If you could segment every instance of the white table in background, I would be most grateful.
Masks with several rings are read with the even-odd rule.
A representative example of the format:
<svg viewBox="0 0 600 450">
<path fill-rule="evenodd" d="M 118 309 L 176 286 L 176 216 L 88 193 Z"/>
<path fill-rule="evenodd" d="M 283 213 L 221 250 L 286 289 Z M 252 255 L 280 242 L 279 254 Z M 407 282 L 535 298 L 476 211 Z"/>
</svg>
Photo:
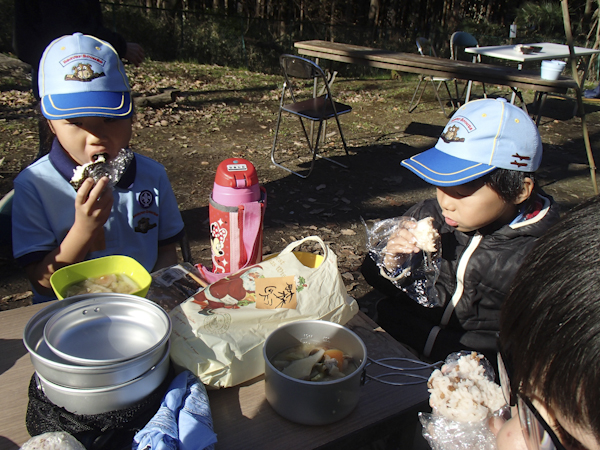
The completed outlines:
<svg viewBox="0 0 600 450">
<path fill-rule="evenodd" d="M 529 43 L 522 46 L 541 47 L 540 51 L 529 53 L 522 53 L 519 49 L 519 45 L 510 45 L 475 47 L 470 47 L 465 49 L 466 53 L 485 56 L 516 62 L 518 63 L 518 68 L 521 69 L 524 63 L 531 62 L 537 62 L 545 60 L 560 59 L 570 58 L 569 45 L 553 43 Z M 595 54 L 600 53 L 600 50 L 574 46 L 574 55 L 582 61 L 583 76 L 580 81 L 580 88 L 583 89 L 584 84 L 587 74 L 589 58 Z M 511 98 L 511 103 L 514 103 L 515 96 L 514 91 Z M 536 93 L 535 103 L 538 103 L 538 93 Z M 539 111 L 541 111 L 541 104 L 538 113 L 538 122 L 539 120 Z"/>
</svg>

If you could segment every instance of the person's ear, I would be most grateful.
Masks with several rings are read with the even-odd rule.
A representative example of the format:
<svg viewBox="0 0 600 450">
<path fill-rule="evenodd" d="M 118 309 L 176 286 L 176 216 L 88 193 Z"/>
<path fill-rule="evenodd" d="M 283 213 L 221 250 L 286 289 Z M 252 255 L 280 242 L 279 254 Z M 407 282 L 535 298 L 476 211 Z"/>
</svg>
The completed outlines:
<svg viewBox="0 0 600 450">
<path fill-rule="evenodd" d="M 514 202 L 515 205 L 519 205 L 525 201 L 530 197 L 534 187 L 534 182 L 531 178 L 527 177 L 525 177 L 523 181 L 523 186 L 522 190 L 517 197 Z"/>
<path fill-rule="evenodd" d="M 46 121 L 50 130 L 52 133 L 52 134 L 56 135 L 55 129 L 53 128 L 52 121 L 47 119 L 46 119 Z"/>
</svg>

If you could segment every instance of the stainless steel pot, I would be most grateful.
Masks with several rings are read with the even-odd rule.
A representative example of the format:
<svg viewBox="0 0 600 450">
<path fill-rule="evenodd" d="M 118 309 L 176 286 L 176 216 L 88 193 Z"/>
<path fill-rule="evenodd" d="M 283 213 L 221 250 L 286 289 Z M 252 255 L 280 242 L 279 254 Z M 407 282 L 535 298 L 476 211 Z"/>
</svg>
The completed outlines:
<svg viewBox="0 0 600 450">
<path fill-rule="evenodd" d="M 313 320 L 293 322 L 282 326 L 270 334 L 266 340 L 263 349 L 265 364 L 265 394 L 268 402 L 282 416 L 294 422 L 310 425 L 323 425 L 335 422 L 345 417 L 353 411 L 357 404 L 360 396 L 360 386 L 364 383 L 365 367 L 367 363 L 367 350 L 361 339 L 352 331 L 338 324 L 326 321 Z M 304 381 L 287 376 L 272 365 L 271 360 L 282 351 L 305 343 L 326 344 L 330 347 L 339 349 L 353 358 L 358 367 L 352 374 L 338 380 L 321 382 Z"/>
<path fill-rule="evenodd" d="M 162 347 L 169 338 L 171 331 L 171 322 L 167 313 L 157 304 L 149 300 L 134 295 L 122 294 L 113 294 L 102 298 L 95 296 L 77 302 L 55 312 L 49 319 L 44 328 L 44 339 L 52 351 L 63 359 L 79 365 L 106 365 L 122 363 L 156 351 L 162 354 Z"/>
<path fill-rule="evenodd" d="M 166 344 L 161 359 L 157 364 L 145 373 L 134 379 L 124 383 L 112 386 L 96 388 L 74 388 L 62 386 L 45 379 L 40 373 L 35 373 L 38 385 L 50 401 L 56 405 L 64 408 L 68 411 L 77 414 L 94 415 L 123 409 L 138 403 L 152 393 L 164 380 L 168 372 L 170 360 L 169 355 L 170 346 Z"/>
<path fill-rule="evenodd" d="M 29 352 L 32 363 L 37 373 L 50 382 L 68 387 L 81 388 L 93 388 L 118 385 L 139 377 L 160 361 L 164 353 L 164 348 L 160 348 L 124 362 L 99 366 L 88 366 L 74 363 L 63 359 L 50 350 L 44 339 L 44 328 L 48 320 L 57 312 L 77 302 L 92 298 L 103 299 L 125 294 L 87 294 L 71 297 L 54 303 L 37 312 L 29 321 L 24 330 L 24 344 Z"/>
</svg>

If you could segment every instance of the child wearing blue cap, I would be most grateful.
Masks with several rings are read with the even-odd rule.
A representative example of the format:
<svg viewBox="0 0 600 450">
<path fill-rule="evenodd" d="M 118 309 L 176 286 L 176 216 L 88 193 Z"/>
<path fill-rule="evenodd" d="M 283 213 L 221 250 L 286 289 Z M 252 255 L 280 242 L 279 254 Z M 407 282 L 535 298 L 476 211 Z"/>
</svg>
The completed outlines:
<svg viewBox="0 0 600 450">
<path fill-rule="evenodd" d="M 378 323 L 395 338 L 411 347 L 426 359 L 444 360 L 448 354 L 465 349 L 480 351 L 491 361 L 495 361 L 496 335 L 499 329 L 500 308 L 522 261 L 538 239 L 560 216 L 552 199 L 539 190 L 534 174 L 541 162 L 542 154 L 541 138 L 535 125 L 525 112 L 502 99 L 483 99 L 464 104 L 447 124 L 435 147 L 403 161 L 402 165 L 424 180 L 436 187 L 436 198 L 424 201 L 410 208 L 405 215 L 419 220 L 430 216 L 441 237 L 441 262 L 435 286 L 441 306 L 425 307 L 412 299 L 383 276 L 381 270 L 369 256 L 365 260 L 361 270 L 368 283 L 387 296 L 377 304 Z M 421 252 L 408 228 L 415 228 L 415 222 L 405 221 L 403 226 L 389 239 L 385 251 L 398 265 L 411 254 Z M 408 277 L 403 283 L 409 284 L 413 281 Z"/>
<path fill-rule="evenodd" d="M 129 84 L 124 67 L 115 49 L 108 43 L 92 36 L 75 33 L 54 40 L 46 49 L 40 62 L 39 79 L 42 112 L 55 136 L 50 152 L 21 172 L 15 180 L 12 216 L 13 253 L 17 262 L 24 267 L 34 289 L 34 303 L 54 298 L 49 281 L 51 275 L 61 267 L 88 259 L 117 254 L 132 256 L 150 272 L 177 262 L 175 243 L 183 236 L 184 226 L 175 197 L 164 167 L 155 161 L 127 150 L 132 133 L 133 109 Z M 130 155 L 125 160 L 129 162 L 112 188 L 106 175 L 97 181 L 90 177 L 73 187 L 70 182 L 77 169 L 104 159 L 109 164 L 124 154 Z"/>
</svg>

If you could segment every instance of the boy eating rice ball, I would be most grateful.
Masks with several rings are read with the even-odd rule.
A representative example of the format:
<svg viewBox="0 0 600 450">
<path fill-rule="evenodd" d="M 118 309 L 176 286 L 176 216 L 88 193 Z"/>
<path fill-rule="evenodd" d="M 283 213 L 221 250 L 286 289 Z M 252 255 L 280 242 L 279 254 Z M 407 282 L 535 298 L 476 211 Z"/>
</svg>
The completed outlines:
<svg viewBox="0 0 600 450">
<path fill-rule="evenodd" d="M 541 165 L 542 143 L 536 127 L 526 113 L 502 99 L 484 99 L 470 102 L 462 106 L 448 123 L 435 147 L 401 162 L 404 166 L 421 178 L 436 187 L 436 198 L 424 201 L 414 206 L 404 214 L 418 220 L 430 217 L 441 238 L 441 259 L 439 278 L 434 283 L 442 306 L 428 308 L 416 302 L 380 274 L 380 269 L 369 256 L 363 263 L 362 271 L 366 281 L 386 296 L 377 305 L 378 323 L 392 336 L 416 350 L 422 357 L 434 360 L 444 360 L 448 354 L 465 349 L 474 350 L 484 354 L 489 361 L 495 361 L 496 334 L 499 328 L 499 312 L 504 298 L 521 263 L 536 241 L 558 218 L 557 208 L 552 199 L 539 190 L 533 173 Z M 414 221 L 404 221 L 404 225 L 389 239 L 386 249 L 386 270 L 393 259 L 398 265 L 411 254 L 425 250 L 411 231 L 416 225 Z M 404 282 L 408 285 L 413 281 L 408 277 Z"/>
<path fill-rule="evenodd" d="M 55 40 L 47 47 L 40 62 L 39 79 L 42 112 L 55 136 L 50 152 L 21 172 L 16 179 L 12 213 L 14 258 L 24 268 L 34 289 L 34 304 L 54 298 L 49 281 L 51 275 L 61 267 L 88 259 L 117 254 L 130 256 L 142 264 L 148 272 L 174 264 L 177 260 L 175 244 L 183 234 L 183 222 L 164 167 L 151 159 L 129 151 L 131 160 L 113 189 L 108 187 L 109 180 L 105 175 L 98 179 L 86 177 L 76 190 L 70 183 L 76 168 L 105 158 L 109 164 L 128 148 L 132 132 L 133 108 L 128 81 L 123 64 L 114 48 L 106 42 L 92 36 L 76 33 Z"/>
</svg>

